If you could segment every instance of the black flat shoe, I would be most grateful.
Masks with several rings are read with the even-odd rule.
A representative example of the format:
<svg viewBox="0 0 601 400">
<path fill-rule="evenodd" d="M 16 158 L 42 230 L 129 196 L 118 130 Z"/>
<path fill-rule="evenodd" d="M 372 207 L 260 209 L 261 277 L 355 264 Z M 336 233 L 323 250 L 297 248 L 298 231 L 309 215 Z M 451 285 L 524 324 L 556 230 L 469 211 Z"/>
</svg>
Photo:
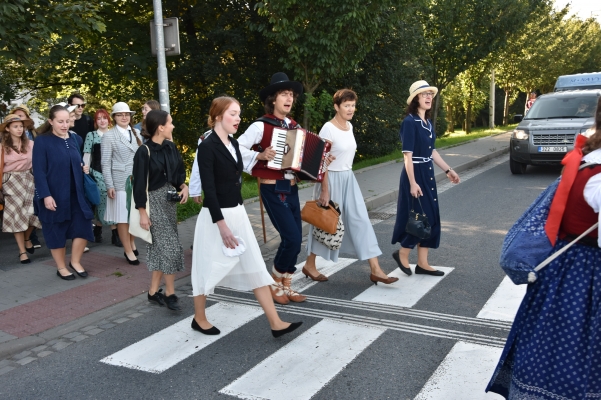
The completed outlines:
<svg viewBox="0 0 601 400">
<path fill-rule="evenodd" d="M 94 238 L 95 238 L 94 242 L 97 243 L 102 243 L 102 226 L 94 226 L 93 230 Z"/>
<path fill-rule="evenodd" d="M 281 330 L 271 330 L 272 334 L 274 338 L 277 338 L 288 333 L 292 332 L 302 325 L 302 321 L 300 322 L 295 322 L 291 323 L 289 327 Z"/>
<path fill-rule="evenodd" d="M 35 248 L 32 243 L 32 247 L 28 248 L 26 247 L 25 249 L 28 253 L 33 254 L 34 254 L 35 250 Z M 26 242 L 31 242 L 31 240 L 29 239 L 27 240 L 24 241 Z"/>
<path fill-rule="evenodd" d="M 221 333 L 219 329 L 218 329 L 214 326 L 206 330 L 200 327 L 196 321 L 195 322 L 195 318 L 194 317 L 191 325 L 192 329 L 193 329 L 203 334 L 208 335 L 217 335 Z"/>
<path fill-rule="evenodd" d="M 412 270 L 408 267 L 404 267 L 401 262 L 400 259 L 398 252 L 399 251 L 394 251 L 396 252 L 392 253 L 392 257 L 396 262 L 401 271 L 405 273 L 406 275 L 411 276 L 412 274 Z"/>
<path fill-rule="evenodd" d="M 20 263 L 23 264 L 27 264 L 31 263 L 31 260 L 28 258 L 24 260 L 20 260 Z M 19 260 L 22 255 L 26 255 L 28 253 L 24 252 L 22 253 L 20 253 L 18 257 L 19 257 Z"/>
<path fill-rule="evenodd" d="M 69 281 L 77 279 L 75 277 L 75 275 L 71 274 L 64 276 L 57 270 L 57 277 L 58 275 L 61 279 Z M 65 269 L 66 271 L 66 268 L 62 268 Z"/>
<path fill-rule="evenodd" d="M 151 296 L 148 291 L 148 301 L 153 302 L 154 302 L 160 306 L 164 306 L 165 305 L 164 296 L 162 292 L 162 289 L 159 289 L 158 291 L 154 293 L 155 294 Z"/>
<path fill-rule="evenodd" d="M 427 270 L 422 268 L 418 265 L 416 265 L 415 269 L 415 273 L 418 274 L 423 274 L 435 276 L 443 276 L 445 273 L 443 271 L 435 270 Z"/>
<path fill-rule="evenodd" d="M 78 276 L 82 278 L 85 278 L 89 275 L 88 274 L 85 270 L 82 272 L 77 271 L 72 265 L 70 261 L 69 266 Z"/>
<path fill-rule="evenodd" d="M 111 243 L 117 247 L 123 247 L 117 232 L 117 229 L 112 229 L 111 238 Z"/>
<path fill-rule="evenodd" d="M 174 294 L 173 294 L 169 296 L 165 296 L 165 300 L 167 307 L 171 310 L 175 311 L 179 311 L 182 309 L 181 308 L 178 302 L 178 297 Z"/>
<path fill-rule="evenodd" d="M 124 253 L 124 255 L 126 259 L 130 265 L 139 265 L 140 263 L 138 259 L 132 260 L 129 259 L 126 253 Z"/>
<path fill-rule="evenodd" d="M 136 257 L 139 256 L 139 253 L 137 249 L 135 250 L 133 250 L 133 252 Z"/>
</svg>

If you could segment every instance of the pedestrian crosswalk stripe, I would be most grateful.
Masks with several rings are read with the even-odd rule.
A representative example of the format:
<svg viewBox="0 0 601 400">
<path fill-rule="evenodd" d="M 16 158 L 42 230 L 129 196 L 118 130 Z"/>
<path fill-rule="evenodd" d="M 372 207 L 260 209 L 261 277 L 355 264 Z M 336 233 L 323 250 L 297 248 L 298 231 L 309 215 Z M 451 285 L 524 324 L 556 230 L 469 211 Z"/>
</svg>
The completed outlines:
<svg viewBox="0 0 601 400">
<path fill-rule="evenodd" d="M 460 342 L 456 343 L 449 353 L 419 393 L 414 400 L 487 400 L 502 399 L 503 397 L 494 393 L 485 393 L 486 386 L 499 360 L 502 349 L 470 343 Z"/>
<path fill-rule="evenodd" d="M 382 283 L 372 286 L 354 298 L 353 300 L 358 301 L 372 303 L 387 304 L 404 307 L 411 307 L 415 304 L 455 268 L 445 267 L 432 267 L 445 272 L 445 276 L 441 277 L 437 277 L 428 275 L 416 275 L 415 273 L 410 276 L 406 275 L 398 268 L 388 275 L 390 277 L 399 277 L 398 281 L 388 285 Z M 413 270 L 415 265 L 411 265 Z"/>
<path fill-rule="evenodd" d="M 244 399 L 283 400 L 299 400 L 310 399 L 384 332 L 384 329 L 364 326 L 329 320 L 323 320 L 270 356 L 220 391 L 222 393 Z"/>
<path fill-rule="evenodd" d="M 339 258 L 337 262 L 326 260 L 320 257 L 316 257 L 316 266 L 320 273 L 328 277 L 329 277 L 357 261 L 357 259 L 347 258 Z M 304 261 L 296 265 L 297 270 L 292 279 L 292 289 L 299 293 L 309 288 L 318 283 L 318 282 L 305 277 L 305 275 L 301 272 L 305 263 Z"/>
<path fill-rule="evenodd" d="M 104 363 L 154 373 L 161 373 L 252 320 L 263 314 L 263 310 L 259 307 L 243 305 L 219 303 L 206 308 L 207 319 L 221 330 L 221 334 L 214 336 L 204 335 L 191 329 L 192 316 L 166 328 L 113 354 L 104 358 L 100 361 Z"/>
<path fill-rule="evenodd" d="M 527 285 L 516 285 L 511 281 L 509 277 L 505 277 L 493 294 L 486 303 L 477 316 L 477 318 L 507 321 L 513 321 L 516 315 L 517 311 L 526 292 Z"/>
</svg>

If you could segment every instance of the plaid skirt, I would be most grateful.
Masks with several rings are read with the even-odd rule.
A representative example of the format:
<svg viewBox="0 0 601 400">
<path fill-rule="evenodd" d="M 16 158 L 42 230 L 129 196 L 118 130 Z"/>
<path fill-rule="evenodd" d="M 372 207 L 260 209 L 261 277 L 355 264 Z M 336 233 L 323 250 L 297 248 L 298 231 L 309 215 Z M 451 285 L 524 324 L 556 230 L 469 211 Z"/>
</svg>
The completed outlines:
<svg viewBox="0 0 601 400">
<path fill-rule="evenodd" d="M 29 171 L 13 171 L 4 173 L 2 178 L 3 180 L 2 189 L 5 201 L 2 228 L 2 232 L 25 232 L 30 226 L 41 228 L 40 220 L 34 214 L 33 199 L 35 191 L 33 174 Z"/>
</svg>

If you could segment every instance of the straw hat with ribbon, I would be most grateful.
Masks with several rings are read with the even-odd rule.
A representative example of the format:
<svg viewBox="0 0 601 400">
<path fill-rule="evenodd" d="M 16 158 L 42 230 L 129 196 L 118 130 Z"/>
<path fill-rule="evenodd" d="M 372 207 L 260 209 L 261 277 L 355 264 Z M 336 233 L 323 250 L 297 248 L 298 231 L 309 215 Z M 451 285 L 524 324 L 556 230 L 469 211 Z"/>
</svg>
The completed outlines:
<svg viewBox="0 0 601 400">
<path fill-rule="evenodd" d="M 420 80 L 413 83 L 410 87 L 409 92 L 410 94 L 407 100 L 407 104 L 409 105 L 415 96 L 423 92 L 433 92 L 435 97 L 438 92 L 437 88 L 429 85 L 425 80 Z"/>
<path fill-rule="evenodd" d="M 3 122 L 0 126 L 0 134 L 4 133 L 7 126 L 14 122 L 22 122 L 25 128 L 32 126 L 33 126 L 33 121 L 30 119 L 24 119 L 15 114 L 9 114 L 9 115 L 5 117 Z"/>
</svg>

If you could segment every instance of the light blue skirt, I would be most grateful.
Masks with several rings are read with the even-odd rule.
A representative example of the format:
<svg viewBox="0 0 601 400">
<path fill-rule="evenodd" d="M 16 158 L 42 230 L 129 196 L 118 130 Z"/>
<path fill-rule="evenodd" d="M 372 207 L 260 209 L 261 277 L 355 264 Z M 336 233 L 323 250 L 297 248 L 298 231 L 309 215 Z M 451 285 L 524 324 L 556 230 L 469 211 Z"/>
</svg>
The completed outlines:
<svg viewBox="0 0 601 400">
<path fill-rule="evenodd" d="M 313 226 L 310 227 L 307 244 L 307 253 L 312 253 L 325 259 L 337 262 L 339 253 L 355 255 L 360 260 L 365 260 L 382 255 L 376 236 L 370 221 L 364 199 L 352 170 L 346 171 L 328 171 L 328 184 L 330 195 L 330 199 L 339 205 L 345 230 L 341 247 L 337 250 L 331 250 L 313 238 Z M 321 184 L 315 184 L 314 199 L 318 199 L 321 191 Z"/>
</svg>

